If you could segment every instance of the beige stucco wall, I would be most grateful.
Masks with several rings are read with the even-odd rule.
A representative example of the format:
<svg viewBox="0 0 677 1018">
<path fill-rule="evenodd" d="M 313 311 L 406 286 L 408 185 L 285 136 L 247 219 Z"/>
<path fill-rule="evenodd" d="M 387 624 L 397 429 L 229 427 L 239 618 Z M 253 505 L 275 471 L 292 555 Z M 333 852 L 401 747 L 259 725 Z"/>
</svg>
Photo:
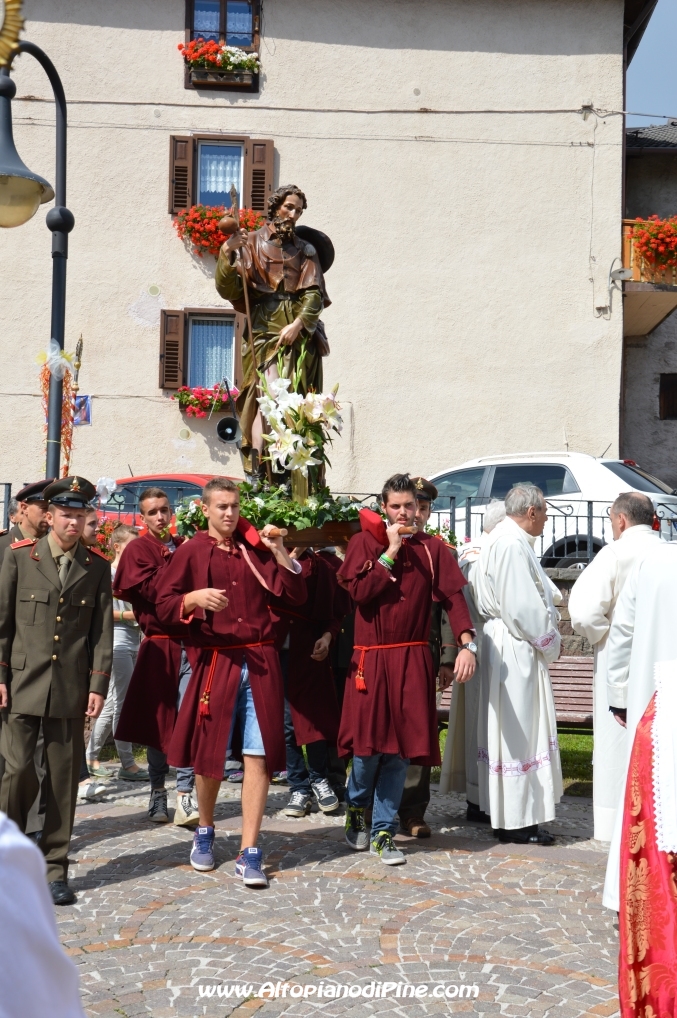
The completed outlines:
<svg viewBox="0 0 677 1018">
<path fill-rule="evenodd" d="M 430 473 L 477 455 L 536 449 L 616 450 L 622 326 L 619 302 L 606 314 L 608 268 L 620 250 L 622 118 L 575 113 L 585 102 L 610 111 L 622 109 L 622 0 L 371 0 L 265 0 L 262 87 L 259 96 L 185 91 L 179 52 L 184 20 L 183 0 L 26 0 L 27 36 L 47 49 L 62 74 L 70 106 L 69 205 L 76 217 L 68 270 L 67 349 L 83 334 L 85 342 L 81 392 L 94 394 L 94 426 L 76 430 L 74 468 L 91 477 L 155 471 L 239 471 L 239 464 L 202 424 L 187 443 L 177 437 L 185 421 L 157 384 L 159 307 L 218 306 L 209 262 L 191 258 L 176 237 L 166 208 L 169 133 L 221 131 L 275 139 L 277 183 L 295 181 L 309 194 L 307 222 L 331 234 L 338 256 L 326 280 L 333 304 L 324 315 L 333 350 L 325 365 L 326 386 L 339 380 L 348 428 L 332 452 L 334 490 L 372 491 L 394 469 Z M 35 356 L 49 338 L 50 240 L 42 209 L 29 225 L 0 235 L 0 334 L 3 440 L 0 479 L 20 482 L 41 474 L 43 451 Z M 28 165 L 53 178 L 53 105 L 19 100 L 14 103 L 16 144 Z M 49 97 L 47 81 L 30 57 L 21 57 L 14 70 L 20 96 Z M 146 290 L 154 283 L 162 292 L 154 305 Z"/>
</svg>

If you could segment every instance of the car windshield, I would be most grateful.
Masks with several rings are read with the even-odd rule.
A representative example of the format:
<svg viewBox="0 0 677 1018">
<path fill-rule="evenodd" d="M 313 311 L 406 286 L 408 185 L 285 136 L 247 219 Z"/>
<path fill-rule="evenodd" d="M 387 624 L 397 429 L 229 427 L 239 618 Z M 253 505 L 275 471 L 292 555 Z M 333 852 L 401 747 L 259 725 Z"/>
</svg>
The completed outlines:
<svg viewBox="0 0 677 1018">
<path fill-rule="evenodd" d="M 631 466 L 625 463 L 616 461 L 608 461 L 601 464 L 623 481 L 637 490 L 648 493 L 674 494 L 673 488 L 636 466 Z"/>
</svg>

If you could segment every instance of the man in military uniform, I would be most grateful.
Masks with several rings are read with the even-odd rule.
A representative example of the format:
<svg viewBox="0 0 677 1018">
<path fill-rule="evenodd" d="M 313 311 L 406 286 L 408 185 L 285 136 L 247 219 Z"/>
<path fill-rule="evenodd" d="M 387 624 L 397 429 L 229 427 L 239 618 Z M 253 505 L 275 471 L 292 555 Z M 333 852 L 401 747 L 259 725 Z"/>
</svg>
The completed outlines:
<svg viewBox="0 0 677 1018">
<path fill-rule="evenodd" d="M 46 511 L 47 507 L 43 494 L 45 487 L 52 483 L 51 478 L 24 486 L 15 496 L 19 509 L 19 515 L 17 520 L 8 530 L 0 532 L 0 564 L 6 548 L 12 543 L 30 538 L 36 540 L 47 533 Z"/>
<path fill-rule="evenodd" d="M 12 500 L 17 504 L 18 512 L 12 526 L 7 530 L 0 533 L 0 566 L 6 549 L 14 542 L 30 539 L 35 541 L 47 533 L 48 527 L 46 516 L 47 505 L 43 496 L 44 488 L 52 482 L 52 478 L 25 485 Z M 29 813 L 25 833 L 38 841 L 42 827 L 45 807 L 44 795 L 38 795 Z M 45 776 L 44 759 L 44 742 L 41 732 L 36 745 L 34 761 L 40 787 Z M 4 773 L 4 760 L 0 752 L 0 782 Z M 0 715 L 0 729 L 2 723 Z"/>
<path fill-rule="evenodd" d="M 51 483 L 44 489 L 50 533 L 36 542 L 30 539 L 13 543 L 5 553 L 0 572 L 0 710 L 5 711 L 0 740 L 0 750 L 5 759 L 5 771 L 0 788 L 0 808 L 25 831 L 27 817 L 39 787 L 33 760 L 38 735 L 42 724 L 47 765 L 45 821 L 40 846 L 45 857 L 54 904 L 70 904 L 76 899 L 67 882 L 68 850 L 73 825 L 80 767 L 83 753 L 85 716 L 98 717 L 104 704 L 112 662 L 113 624 L 110 564 L 101 554 L 80 544 L 88 501 L 96 494 L 94 486 L 82 477 L 69 477 Z"/>
</svg>

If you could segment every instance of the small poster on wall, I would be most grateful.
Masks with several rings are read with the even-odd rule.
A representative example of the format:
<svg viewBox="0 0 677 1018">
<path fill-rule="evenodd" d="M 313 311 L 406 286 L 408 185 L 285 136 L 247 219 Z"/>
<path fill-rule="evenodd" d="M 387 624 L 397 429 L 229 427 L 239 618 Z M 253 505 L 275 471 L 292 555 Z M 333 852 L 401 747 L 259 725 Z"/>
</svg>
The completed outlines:
<svg viewBox="0 0 677 1018">
<path fill-rule="evenodd" d="M 87 395 L 77 395 L 74 399 L 74 426 L 92 425 L 92 415 L 91 396 Z"/>
</svg>

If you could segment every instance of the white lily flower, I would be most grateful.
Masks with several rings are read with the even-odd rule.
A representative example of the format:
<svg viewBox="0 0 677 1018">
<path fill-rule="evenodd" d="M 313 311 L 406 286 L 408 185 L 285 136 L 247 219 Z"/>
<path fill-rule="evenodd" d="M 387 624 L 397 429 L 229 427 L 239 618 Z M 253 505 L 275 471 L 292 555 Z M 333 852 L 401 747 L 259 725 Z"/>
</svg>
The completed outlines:
<svg viewBox="0 0 677 1018">
<path fill-rule="evenodd" d="M 313 450 L 301 445 L 297 447 L 293 454 L 289 459 L 287 465 L 288 470 L 298 469 L 307 477 L 308 469 L 311 466 L 321 465 L 321 460 L 314 459 L 312 455 Z"/>
<path fill-rule="evenodd" d="M 268 380 L 266 384 L 268 392 L 273 399 L 277 399 L 280 395 L 288 390 L 291 384 L 291 380 L 286 378 L 280 378 Z"/>
</svg>

